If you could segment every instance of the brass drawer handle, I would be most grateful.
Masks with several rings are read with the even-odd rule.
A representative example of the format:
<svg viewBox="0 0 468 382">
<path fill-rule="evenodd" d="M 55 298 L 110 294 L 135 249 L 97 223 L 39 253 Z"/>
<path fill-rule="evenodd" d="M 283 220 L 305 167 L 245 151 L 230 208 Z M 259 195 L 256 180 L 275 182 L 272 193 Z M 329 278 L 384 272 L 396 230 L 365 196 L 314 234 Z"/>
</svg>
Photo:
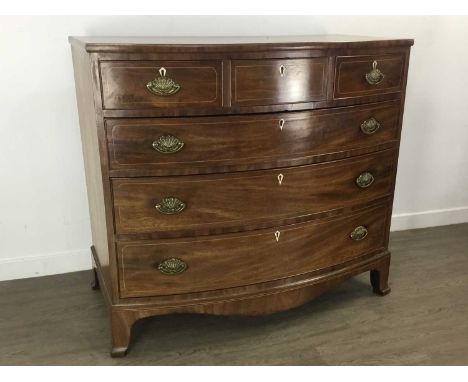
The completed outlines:
<svg viewBox="0 0 468 382">
<path fill-rule="evenodd" d="M 362 172 L 356 179 L 356 184 L 361 188 L 366 188 L 373 184 L 373 183 L 375 179 L 372 173 L 368 172 Z"/>
<path fill-rule="evenodd" d="M 350 238 L 355 241 L 359 241 L 365 239 L 368 235 L 368 231 L 366 227 L 362 226 L 358 226 L 349 234 Z"/>
<path fill-rule="evenodd" d="M 188 265 L 183 261 L 181 259 L 175 258 L 169 258 L 164 260 L 160 263 L 156 265 L 157 270 L 163 274 L 168 275 L 172 275 L 179 274 L 184 272 L 188 269 Z"/>
<path fill-rule="evenodd" d="M 186 205 L 184 202 L 179 199 L 175 197 L 166 197 L 161 200 L 161 202 L 155 205 L 155 208 L 162 214 L 168 215 L 177 214 L 181 212 L 185 209 Z"/>
<path fill-rule="evenodd" d="M 171 154 L 176 153 L 181 150 L 184 146 L 184 142 L 178 138 L 170 134 L 166 134 L 168 135 L 163 135 L 156 139 L 152 144 L 153 148 L 160 153 L 165 154 Z"/>
<path fill-rule="evenodd" d="M 361 125 L 361 131 L 365 134 L 369 135 L 373 134 L 380 128 L 380 124 L 376 119 L 372 117 L 372 118 L 365 120 Z"/>
<path fill-rule="evenodd" d="M 152 93 L 156 95 L 165 96 L 170 96 L 176 94 L 180 90 L 181 86 L 172 79 L 166 76 L 167 71 L 163 66 L 159 70 L 159 77 L 157 77 L 151 81 L 147 83 L 146 88 Z"/>
<path fill-rule="evenodd" d="M 367 82 L 371 85 L 376 85 L 382 82 L 385 77 L 383 73 L 378 69 L 377 68 L 377 61 L 374 60 L 372 64 L 372 70 L 365 74 L 365 78 Z"/>
</svg>

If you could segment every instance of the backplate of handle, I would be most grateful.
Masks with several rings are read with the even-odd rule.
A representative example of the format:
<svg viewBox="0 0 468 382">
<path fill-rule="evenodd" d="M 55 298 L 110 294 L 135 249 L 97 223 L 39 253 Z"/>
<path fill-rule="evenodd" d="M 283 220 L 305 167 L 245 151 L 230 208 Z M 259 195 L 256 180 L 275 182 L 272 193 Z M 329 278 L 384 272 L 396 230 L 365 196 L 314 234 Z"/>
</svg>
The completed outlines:
<svg viewBox="0 0 468 382">
<path fill-rule="evenodd" d="M 385 77 L 385 76 L 377 67 L 378 63 L 374 60 L 372 64 L 372 70 L 371 70 L 365 74 L 365 78 L 367 82 L 371 85 L 376 85 L 382 82 Z"/>
<path fill-rule="evenodd" d="M 373 184 L 373 183 L 375 179 L 372 173 L 366 171 L 366 172 L 361 173 L 356 179 L 356 184 L 361 188 L 366 188 Z"/>
<path fill-rule="evenodd" d="M 364 134 L 369 135 L 374 134 L 380 127 L 380 123 L 374 118 L 372 117 L 362 122 L 364 123 L 361 124 L 361 130 Z"/>
<path fill-rule="evenodd" d="M 153 149 L 160 153 L 165 154 L 173 154 L 178 152 L 184 147 L 185 143 L 180 139 L 173 135 L 169 134 L 165 134 L 157 138 L 152 144 Z"/>
<path fill-rule="evenodd" d="M 186 271 L 188 267 L 188 266 L 185 262 L 180 259 L 176 258 L 168 258 L 159 263 L 155 265 L 156 269 L 161 273 L 167 275 L 174 275 L 182 273 Z"/>
<path fill-rule="evenodd" d="M 167 69 L 162 66 L 159 70 L 159 76 L 154 79 L 146 84 L 147 89 L 152 93 L 156 95 L 163 96 L 170 96 L 175 94 L 182 88 L 179 84 L 172 79 L 166 76 Z"/>
<path fill-rule="evenodd" d="M 359 241 L 365 239 L 368 235 L 368 231 L 366 227 L 361 225 L 361 226 L 356 227 L 349 235 L 351 239 L 355 241 Z"/>
<path fill-rule="evenodd" d="M 167 215 L 171 215 L 180 213 L 185 209 L 186 205 L 184 202 L 179 199 L 175 197 L 164 197 L 160 202 L 155 205 L 156 210 L 162 214 Z"/>
</svg>

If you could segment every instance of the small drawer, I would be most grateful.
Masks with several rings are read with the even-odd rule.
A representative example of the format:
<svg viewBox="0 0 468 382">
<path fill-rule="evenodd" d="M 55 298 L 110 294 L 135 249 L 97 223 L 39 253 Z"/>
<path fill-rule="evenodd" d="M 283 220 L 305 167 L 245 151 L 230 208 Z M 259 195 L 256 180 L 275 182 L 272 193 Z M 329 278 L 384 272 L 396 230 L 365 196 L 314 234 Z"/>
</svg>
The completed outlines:
<svg viewBox="0 0 468 382">
<path fill-rule="evenodd" d="M 117 244 L 120 286 L 120 294 L 121 298 L 179 294 L 235 287 L 264 282 L 328 268 L 379 249 L 385 245 L 385 236 L 387 225 L 388 207 L 384 204 L 351 215 L 241 234 L 213 236 L 190 239 L 169 239 L 156 242 L 122 243 Z"/>
<path fill-rule="evenodd" d="M 334 99 L 343 98 L 367 96 L 376 94 L 398 92 L 402 91 L 404 72 L 404 57 L 401 55 L 377 55 L 375 56 L 338 56 L 336 59 L 335 80 Z"/>
<path fill-rule="evenodd" d="M 163 175 L 197 174 L 202 173 L 271 168 L 277 166 L 279 161 L 300 160 L 313 156 L 361 148 L 369 149 L 398 139 L 399 102 L 389 102 L 388 103 L 324 110 L 258 115 L 210 117 L 147 119 L 111 119 L 106 121 L 107 137 L 111 170 L 128 171 L 141 171 L 140 175 L 153 171 Z"/>
<path fill-rule="evenodd" d="M 222 66 L 220 61 L 110 61 L 100 63 L 104 109 L 172 108 L 187 107 L 206 107 L 221 106 L 222 100 Z"/>
<path fill-rule="evenodd" d="M 272 170 L 254 171 L 227 174 L 150 178 L 117 178 L 112 180 L 117 234 L 133 234 L 152 233 L 160 237 L 170 234 L 174 236 L 228 232 L 285 224 L 285 220 L 299 218 L 304 219 L 313 214 L 369 201 L 392 193 L 395 150 L 387 150 L 375 154 L 320 164 Z"/>
<path fill-rule="evenodd" d="M 282 59 L 260 60 L 232 60 L 232 104 L 241 106 L 254 105 L 272 105 L 279 104 L 318 101 L 326 99 L 327 72 L 328 66 L 328 58 L 310 58 L 305 59 Z"/>
</svg>

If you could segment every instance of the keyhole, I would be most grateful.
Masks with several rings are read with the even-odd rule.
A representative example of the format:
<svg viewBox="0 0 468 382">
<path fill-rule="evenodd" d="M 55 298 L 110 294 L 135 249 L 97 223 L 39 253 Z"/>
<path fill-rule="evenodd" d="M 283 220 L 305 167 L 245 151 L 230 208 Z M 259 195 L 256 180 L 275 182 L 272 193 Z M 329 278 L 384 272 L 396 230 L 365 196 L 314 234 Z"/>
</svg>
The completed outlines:
<svg viewBox="0 0 468 382">
<path fill-rule="evenodd" d="M 280 233 L 281 235 L 280 231 L 276 231 L 275 234 L 275 238 L 278 243 L 280 236 Z"/>
<path fill-rule="evenodd" d="M 372 64 L 373 69 L 375 70 L 377 67 L 377 62 L 375 59 Z"/>
<path fill-rule="evenodd" d="M 283 126 L 284 128 L 285 121 L 284 119 L 280 119 L 279 122 L 279 127 L 282 132 Z"/>
<path fill-rule="evenodd" d="M 279 69 L 281 77 L 283 77 L 285 74 L 285 69 L 286 69 L 284 65 L 281 65 Z"/>
<path fill-rule="evenodd" d="M 159 69 L 159 73 L 161 77 L 165 77 L 166 75 L 166 69 L 163 67 L 162 67 Z"/>
<path fill-rule="evenodd" d="M 283 174 L 279 174 L 277 177 L 279 184 L 280 185 L 281 185 L 284 177 Z"/>
</svg>

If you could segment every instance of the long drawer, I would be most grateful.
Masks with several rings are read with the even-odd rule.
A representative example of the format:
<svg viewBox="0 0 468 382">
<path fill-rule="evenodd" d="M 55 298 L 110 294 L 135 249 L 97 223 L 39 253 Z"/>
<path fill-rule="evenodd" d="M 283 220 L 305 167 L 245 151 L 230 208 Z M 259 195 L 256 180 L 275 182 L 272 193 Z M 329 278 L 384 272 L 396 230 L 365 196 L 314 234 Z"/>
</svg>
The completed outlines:
<svg viewBox="0 0 468 382">
<path fill-rule="evenodd" d="M 214 236 L 190 239 L 169 239 L 156 242 L 121 243 L 117 244 L 121 298 L 166 295 L 212 290 L 241 286 L 269 281 L 318 270 L 337 265 L 372 251 L 378 250 L 384 246 L 388 212 L 388 205 L 380 205 L 352 215 L 241 234 Z"/>
<path fill-rule="evenodd" d="M 283 169 L 214 175 L 189 176 L 168 178 L 125 178 L 112 180 L 115 209 L 115 225 L 117 234 L 160 233 L 175 231 L 186 232 L 208 231 L 215 233 L 227 228 L 243 229 L 245 225 L 281 224 L 284 219 L 307 216 L 316 213 L 368 201 L 392 193 L 393 171 L 395 150 L 387 150 L 374 154 L 332 162 Z"/>
<path fill-rule="evenodd" d="M 221 172 L 227 168 L 232 169 L 273 168 L 279 162 L 363 148 L 369 149 L 391 142 L 397 142 L 398 136 L 399 102 L 386 103 L 325 110 L 257 115 L 210 117 L 144 119 L 111 119 L 106 121 L 107 139 L 109 150 L 110 166 L 112 170 L 129 171 L 129 170 L 156 171 L 174 175 Z"/>
</svg>

